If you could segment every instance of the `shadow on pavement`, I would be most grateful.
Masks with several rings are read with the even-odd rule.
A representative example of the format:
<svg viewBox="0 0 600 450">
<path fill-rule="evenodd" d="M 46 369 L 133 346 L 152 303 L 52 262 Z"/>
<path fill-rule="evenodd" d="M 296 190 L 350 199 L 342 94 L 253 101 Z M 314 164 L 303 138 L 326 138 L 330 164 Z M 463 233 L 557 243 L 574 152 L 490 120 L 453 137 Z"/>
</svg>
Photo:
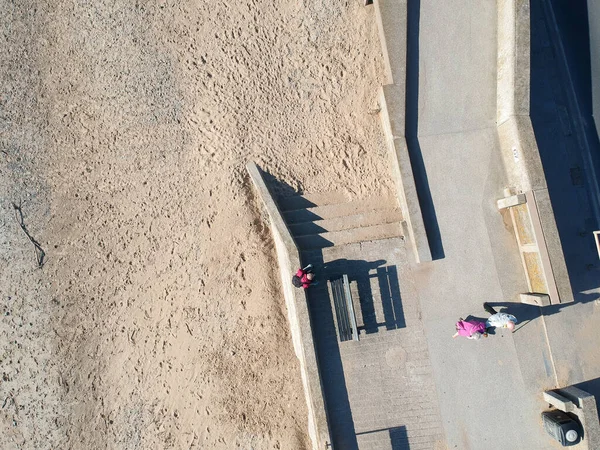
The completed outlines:
<svg viewBox="0 0 600 450">
<path fill-rule="evenodd" d="M 384 315 L 384 322 L 387 330 L 392 330 L 406 327 L 406 323 L 402 304 L 397 270 L 396 266 L 377 267 L 377 275 L 381 297 Z"/>
<path fill-rule="evenodd" d="M 407 145 L 421 210 L 433 260 L 443 259 L 445 256 L 435 209 L 431 193 L 418 135 L 419 77 L 419 41 L 420 19 L 420 0 L 414 0 L 407 3 L 407 50 L 406 73 L 406 94 L 405 129 Z"/>
<path fill-rule="evenodd" d="M 339 344 L 336 332 L 333 312 L 327 286 L 327 278 L 323 269 L 323 256 L 322 251 L 312 251 L 309 261 L 302 254 L 302 265 L 312 264 L 317 284 L 313 284 L 306 291 L 311 322 L 311 327 L 315 344 L 325 403 L 333 446 L 354 450 L 358 450 L 358 446 L 342 361 Z"/>
<path fill-rule="evenodd" d="M 388 431 L 391 446 L 391 450 L 410 450 L 410 446 L 408 440 L 408 436 L 407 431 L 405 426 L 395 427 L 382 429 L 372 430 L 364 432 L 358 433 L 357 436 L 361 436 Z"/>
<path fill-rule="evenodd" d="M 599 294 L 588 294 L 580 293 L 577 301 L 569 303 L 551 305 L 542 307 L 520 303 L 508 302 L 489 302 L 489 305 L 498 311 L 514 315 L 519 320 L 515 333 L 528 322 L 533 320 L 543 315 L 548 316 L 560 313 L 563 309 L 571 307 L 579 304 L 583 304 L 598 300 L 600 299 Z M 487 317 L 483 319 L 475 317 L 476 320 L 487 320 Z"/>
<path fill-rule="evenodd" d="M 597 378 L 580 383 L 573 385 L 576 387 L 590 394 L 595 396 L 596 404 L 599 411 L 600 411 L 600 378 Z"/>
<path fill-rule="evenodd" d="M 342 360 L 341 345 L 358 345 L 352 341 L 345 343 L 339 343 L 334 317 L 335 313 L 327 284 L 328 280 L 338 278 L 344 274 L 348 275 L 349 281 L 357 284 L 362 315 L 364 324 L 362 328 L 368 333 L 377 333 L 383 325 L 388 331 L 406 326 L 401 301 L 397 270 L 395 266 L 387 266 L 384 259 L 374 261 L 338 259 L 324 264 L 322 250 L 314 250 L 301 253 L 303 265 L 312 264 L 317 284 L 310 287 L 307 291 L 307 295 L 314 339 L 316 347 L 326 406 L 333 444 L 337 448 L 357 450 L 358 444 Z M 389 428 L 392 449 L 409 449 L 405 427 Z M 381 309 L 374 304 L 371 283 L 373 279 L 377 281 L 381 294 L 382 302 Z M 376 309 L 383 310 L 384 321 L 379 324 L 376 317 Z"/>
</svg>

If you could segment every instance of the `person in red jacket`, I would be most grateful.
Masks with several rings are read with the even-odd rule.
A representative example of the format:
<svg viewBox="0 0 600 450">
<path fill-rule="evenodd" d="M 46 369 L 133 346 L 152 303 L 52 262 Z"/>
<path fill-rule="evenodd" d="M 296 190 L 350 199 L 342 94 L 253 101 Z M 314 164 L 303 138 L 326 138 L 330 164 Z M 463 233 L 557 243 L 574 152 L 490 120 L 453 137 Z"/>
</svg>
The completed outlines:
<svg viewBox="0 0 600 450">
<path fill-rule="evenodd" d="M 310 264 L 304 268 L 299 268 L 294 276 L 293 275 L 292 281 L 293 285 L 297 287 L 301 287 L 305 289 L 308 289 L 312 283 L 314 278 L 314 274 L 312 271 L 312 265 Z"/>
</svg>

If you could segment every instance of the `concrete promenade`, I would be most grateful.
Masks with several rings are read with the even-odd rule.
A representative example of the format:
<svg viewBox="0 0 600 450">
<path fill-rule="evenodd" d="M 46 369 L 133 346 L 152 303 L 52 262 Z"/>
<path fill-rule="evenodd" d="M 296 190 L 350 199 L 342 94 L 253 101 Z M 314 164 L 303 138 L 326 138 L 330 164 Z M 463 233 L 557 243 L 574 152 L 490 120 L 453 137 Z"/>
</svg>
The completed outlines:
<svg viewBox="0 0 600 450">
<path fill-rule="evenodd" d="M 553 446 L 540 428 L 539 414 L 544 408 L 540 392 L 557 385 L 554 362 L 546 337 L 544 320 L 534 319 L 512 335 L 500 331 L 485 341 L 450 340 L 453 324 L 459 316 L 471 315 L 486 318 L 481 305 L 483 301 L 503 303 L 516 301 L 519 293 L 527 290 L 512 231 L 508 229 L 494 205 L 506 184 L 496 132 L 497 9 L 494 1 L 474 2 L 454 0 L 445 2 L 425 1 L 409 4 L 409 43 L 408 78 L 413 80 L 407 94 L 407 139 L 412 160 L 422 160 L 427 183 L 420 182 L 420 188 L 428 189 L 434 209 L 423 214 L 435 223 L 425 224 L 430 229 L 439 229 L 439 241 L 430 243 L 438 260 L 415 267 L 415 284 L 420 300 L 448 448 L 504 448 L 509 441 L 512 448 L 545 449 Z M 519 305 L 512 305 L 524 315 L 536 316 Z"/>
<path fill-rule="evenodd" d="M 600 266 L 589 234 L 599 226 L 592 215 L 590 181 L 586 177 L 585 160 L 580 151 L 578 117 L 573 109 L 542 0 L 519 3 L 519 7 L 531 9 L 531 117 L 576 302 L 540 307 L 521 304 L 518 294 L 529 291 L 510 218 L 495 205 L 509 183 L 497 130 L 498 2 L 416 0 L 408 2 L 380 2 L 387 25 L 401 26 L 408 7 L 406 60 L 399 51 L 388 59 L 396 90 L 403 90 L 402 74 L 406 73 L 406 109 L 394 102 L 391 139 L 397 140 L 405 119 L 406 142 L 433 261 L 416 263 L 413 243 L 397 237 L 355 243 L 302 252 L 302 262 L 315 264 L 322 282 L 308 290 L 309 307 L 331 437 L 335 448 L 396 450 L 489 449 L 511 448 L 539 450 L 559 448 L 542 429 L 540 413 L 549 408 L 542 395 L 543 391 L 575 384 L 600 398 Z M 334 309 L 325 280 L 345 272 L 350 277 L 361 341 L 338 342 L 334 322 Z M 488 318 L 481 303 L 488 302 L 517 316 L 520 322 L 514 334 L 502 329 L 482 340 L 451 339 L 458 317 Z M 324 244 L 327 220 L 322 221 L 318 243 Z M 396 44 L 387 39 L 387 50 Z M 389 18 L 397 9 L 398 19 Z"/>
<path fill-rule="evenodd" d="M 598 285 L 589 285 L 589 274 L 585 276 L 587 293 L 575 296 L 579 303 L 546 309 L 543 317 L 539 308 L 518 304 L 518 293 L 528 291 L 512 231 L 494 205 L 506 183 L 496 132 L 496 67 L 497 49 L 496 2 L 456 0 L 441 2 L 423 0 L 409 5 L 409 30 L 418 30 L 418 34 L 409 34 L 409 48 L 415 45 L 418 50 L 409 51 L 408 77 L 418 81 L 407 92 L 407 139 L 411 158 L 423 161 L 426 183 L 421 180 L 420 188 L 429 190 L 434 208 L 423 213 L 431 222 L 426 227 L 439 230 L 439 240 L 431 243 L 437 260 L 414 267 L 416 291 L 421 303 L 423 324 L 427 338 L 448 448 L 517 448 L 538 449 L 555 448 L 541 428 L 539 414 L 546 406 L 541 397 L 542 390 L 590 380 L 597 390 L 600 371 L 598 328 L 600 321 L 597 311 Z M 458 316 L 487 317 L 481 305 L 484 300 L 504 306 L 525 321 L 514 335 L 501 331 L 487 339 L 477 342 L 449 339 Z M 408 132 L 411 127 L 416 131 L 411 137 Z"/>
<path fill-rule="evenodd" d="M 415 268 L 415 284 L 420 298 L 448 447 L 465 449 L 476 448 L 501 449 L 510 441 L 510 448 L 544 449 L 548 442 L 538 421 L 543 402 L 521 372 L 521 366 L 536 365 L 535 378 L 553 388 L 552 370 L 541 324 L 533 324 L 512 335 L 500 331 L 494 336 L 478 342 L 451 339 L 454 322 L 461 316 L 487 317 L 481 306 L 484 301 L 496 302 L 515 301 L 519 292 L 526 292 L 527 288 L 512 231 L 507 229 L 495 205 L 504 187 L 504 171 L 500 156 L 496 128 L 496 71 L 497 51 L 496 2 L 488 0 L 476 3 L 459 0 L 437 2 L 421 0 L 420 9 L 418 76 L 418 137 L 418 146 L 408 150 L 421 152 L 439 230 L 438 256 L 443 258 Z"/>
</svg>

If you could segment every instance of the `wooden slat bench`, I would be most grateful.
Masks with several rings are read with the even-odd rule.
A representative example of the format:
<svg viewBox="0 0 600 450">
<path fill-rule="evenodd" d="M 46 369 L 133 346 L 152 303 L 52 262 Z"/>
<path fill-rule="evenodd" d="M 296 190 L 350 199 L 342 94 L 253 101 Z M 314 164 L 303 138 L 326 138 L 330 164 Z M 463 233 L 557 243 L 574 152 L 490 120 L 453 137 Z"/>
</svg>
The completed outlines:
<svg viewBox="0 0 600 450">
<path fill-rule="evenodd" d="M 357 325 L 348 277 L 345 273 L 342 277 L 329 280 L 330 292 L 333 300 L 335 311 L 335 320 L 339 339 L 341 342 L 349 340 L 359 341 Z"/>
</svg>

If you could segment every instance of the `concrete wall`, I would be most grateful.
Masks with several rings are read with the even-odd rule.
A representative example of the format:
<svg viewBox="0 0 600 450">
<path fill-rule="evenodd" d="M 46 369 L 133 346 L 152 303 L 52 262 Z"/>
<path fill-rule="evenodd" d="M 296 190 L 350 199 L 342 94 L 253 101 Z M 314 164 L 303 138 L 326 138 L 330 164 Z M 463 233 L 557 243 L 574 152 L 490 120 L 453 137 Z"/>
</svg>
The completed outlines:
<svg viewBox="0 0 600 450">
<path fill-rule="evenodd" d="M 396 85 L 388 85 L 381 88 L 380 97 L 380 113 L 388 150 L 389 160 L 398 200 L 402 212 L 404 233 L 408 237 L 415 260 L 419 263 L 433 260 L 431 253 L 422 215 L 406 140 L 403 134 L 392 131 L 392 127 L 399 127 L 399 123 L 392 118 L 398 116 L 395 112 L 399 106 L 399 98 L 404 96 L 396 93 L 397 89 Z"/>
<path fill-rule="evenodd" d="M 498 12 L 498 63 L 497 67 L 498 75 L 497 107 L 498 115 L 497 121 L 499 126 L 510 117 L 516 115 L 529 116 L 530 82 L 530 33 L 521 31 L 530 30 L 529 0 L 498 0 L 497 4 Z"/>
<path fill-rule="evenodd" d="M 432 257 L 425 228 L 405 135 L 406 85 L 407 31 L 407 0 L 374 0 L 375 13 L 383 55 L 387 82 L 380 90 L 380 116 L 387 145 L 391 169 L 397 192 L 397 196 L 404 220 L 404 230 L 409 239 L 416 262 L 432 261 Z"/>
<path fill-rule="evenodd" d="M 313 450 L 331 449 L 331 440 L 322 390 L 321 381 L 313 338 L 307 301 L 304 290 L 295 288 L 291 283 L 291 277 L 301 265 L 300 256 L 295 242 L 289 231 L 257 165 L 250 161 L 247 165 L 247 170 L 269 217 L 277 254 L 284 297 L 287 309 L 294 350 L 300 362 L 301 375 L 308 408 L 308 429 L 312 444 Z"/>
<path fill-rule="evenodd" d="M 497 123 L 500 146 L 507 175 L 512 187 L 517 193 L 546 188 L 546 181 L 530 118 L 530 17 L 529 0 L 498 0 L 498 53 L 497 76 Z"/>
<path fill-rule="evenodd" d="M 592 92 L 593 102 L 593 114 L 597 132 L 600 136 L 600 2 L 597 0 L 588 0 L 588 14 L 590 35 L 591 69 Z"/>
<path fill-rule="evenodd" d="M 516 193 L 533 192 L 543 232 L 543 242 L 538 242 L 539 248 L 544 247 L 549 256 L 552 273 L 545 274 L 549 283 L 554 282 L 558 291 L 561 303 L 570 302 L 574 300 L 560 239 L 551 203 L 548 194 L 546 180 L 529 114 L 530 110 L 530 5 L 529 0 L 498 0 L 498 50 L 497 79 L 497 125 L 500 148 L 509 186 Z"/>
</svg>

